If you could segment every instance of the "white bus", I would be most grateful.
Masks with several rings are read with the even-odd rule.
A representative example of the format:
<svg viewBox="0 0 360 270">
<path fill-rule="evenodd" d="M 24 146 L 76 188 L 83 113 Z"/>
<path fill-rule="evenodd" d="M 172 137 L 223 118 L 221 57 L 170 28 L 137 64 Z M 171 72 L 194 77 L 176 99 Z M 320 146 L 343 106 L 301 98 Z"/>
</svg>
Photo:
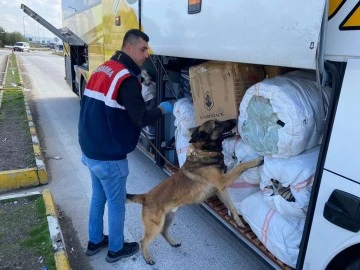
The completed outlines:
<svg viewBox="0 0 360 270">
<path fill-rule="evenodd" d="M 144 66 L 156 84 L 156 102 L 173 97 L 180 98 L 192 95 L 188 79 L 188 67 L 209 61 L 217 61 L 303 70 L 313 74 L 319 89 L 331 89 L 330 101 L 327 108 L 319 156 L 311 187 L 311 192 L 298 244 L 293 248 L 297 256 L 290 264 L 287 257 L 282 258 L 258 236 L 250 226 L 244 229 L 236 228 L 221 204 L 207 201 L 202 205 L 250 248 L 276 269 L 360 269 L 360 173 L 357 169 L 360 164 L 360 120 L 360 2 L 356 0 L 304 0 L 300 1 L 278 0 L 268 1 L 222 0 L 183 0 L 171 1 L 149 0 L 97 0 L 89 1 L 63 0 L 63 29 L 55 29 L 29 8 L 22 4 L 24 11 L 63 40 L 66 74 L 66 79 L 70 87 L 80 98 L 89 75 L 99 64 L 110 58 L 113 52 L 120 49 L 123 36 L 128 29 L 139 28 L 150 36 L 151 57 Z M 178 165 L 174 145 L 174 117 L 168 117 L 156 126 L 151 138 L 154 144 L 173 164 Z M 142 140 L 139 147 L 158 165 L 167 168 L 161 156 Z"/>
</svg>

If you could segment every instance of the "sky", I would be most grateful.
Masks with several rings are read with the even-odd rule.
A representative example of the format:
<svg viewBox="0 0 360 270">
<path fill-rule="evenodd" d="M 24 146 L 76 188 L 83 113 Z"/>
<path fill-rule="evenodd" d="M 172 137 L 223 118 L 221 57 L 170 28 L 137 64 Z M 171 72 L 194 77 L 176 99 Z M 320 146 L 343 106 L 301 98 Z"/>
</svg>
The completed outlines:
<svg viewBox="0 0 360 270">
<path fill-rule="evenodd" d="M 46 20 L 57 28 L 62 28 L 62 21 L 61 0 L 0 0 L 0 26 L 4 28 L 6 32 L 12 32 L 14 31 L 19 32 L 24 35 L 25 30 L 25 36 L 33 38 L 34 40 L 46 38 L 54 38 L 54 35 L 26 14 L 23 11 L 20 7 L 23 3 Z"/>
</svg>

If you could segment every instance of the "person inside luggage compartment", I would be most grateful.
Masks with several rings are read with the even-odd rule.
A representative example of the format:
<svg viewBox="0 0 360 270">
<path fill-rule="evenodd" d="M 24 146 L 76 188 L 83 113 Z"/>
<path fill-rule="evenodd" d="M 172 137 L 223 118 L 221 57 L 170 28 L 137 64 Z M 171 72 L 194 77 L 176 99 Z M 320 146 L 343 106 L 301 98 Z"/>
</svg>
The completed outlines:
<svg viewBox="0 0 360 270">
<path fill-rule="evenodd" d="M 121 51 L 116 51 L 112 57 L 97 68 L 92 74 L 87 84 L 82 98 L 78 128 L 79 143 L 82 151 L 82 162 L 89 168 L 92 184 L 92 193 L 90 207 L 88 232 L 89 238 L 86 255 L 91 256 L 97 254 L 103 247 L 108 247 L 106 261 L 112 263 L 136 253 L 140 249 L 137 242 L 124 242 L 125 203 L 126 197 L 126 180 L 129 173 L 127 155 L 135 149 L 142 128 L 157 121 L 165 114 L 172 113 L 173 109 L 172 103 L 168 101 L 162 102 L 155 108 L 148 110 L 142 97 L 140 80 L 141 66 L 148 57 L 148 47 L 149 37 L 143 32 L 133 28 L 125 34 Z M 103 218 L 106 201 L 108 208 L 108 236 L 104 234 Z"/>
</svg>

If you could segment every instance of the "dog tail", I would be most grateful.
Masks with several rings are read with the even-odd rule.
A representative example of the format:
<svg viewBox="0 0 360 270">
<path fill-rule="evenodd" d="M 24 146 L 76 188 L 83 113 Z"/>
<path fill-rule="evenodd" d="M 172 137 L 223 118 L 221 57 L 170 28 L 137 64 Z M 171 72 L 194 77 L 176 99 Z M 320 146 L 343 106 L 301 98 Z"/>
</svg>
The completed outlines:
<svg viewBox="0 0 360 270">
<path fill-rule="evenodd" d="M 143 204 L 145 200 L 145 194 L 126 194 L 126 201 L 127 203 L 130 202 L 138 203 Z"/>
</svg>

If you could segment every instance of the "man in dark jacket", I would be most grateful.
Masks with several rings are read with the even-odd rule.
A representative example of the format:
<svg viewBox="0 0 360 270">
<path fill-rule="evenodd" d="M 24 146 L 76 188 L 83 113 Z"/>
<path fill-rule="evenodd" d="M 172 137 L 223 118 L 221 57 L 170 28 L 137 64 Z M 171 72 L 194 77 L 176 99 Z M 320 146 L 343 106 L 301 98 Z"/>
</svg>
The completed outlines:
<svg viewBox="0 0 360 270">
<path fill-rule="evenodd" d="M 172 113 L 173 107 L 170 102 L 162 102 L 155 108 L 148 111 L 142 96 L 140 78 L 141 66 L 148 57 L 148 36 L 139 30 L 133 28 L 125 34 L 121 51 L 117 51 L 112 57 L 93 72 L 86 86 L 82 99 L 79 122 L 79 141 L 83 155 L 82 161 L 89 169 L 92 181 L 92 194 L 89 218 L 89 240 L 86 254 L 90 256 L 94 255 L 102 248 L 108 246 L 109 248 L 106 259 L 110 263 L 115 262 L 122 258 L 135 254 L 140 247 L 137 242 L 124 243 L 124 237 L 123 233 L 125 214 L 126 181 L 128 174 L 128 167 L 127 154 L 135 149 L 142 128 L 158 120 L 164 113 Z M 103 234 L 103 216 L 106 201 L 108 205 L 108 218 L 109 236 Z"/>
</svg>

